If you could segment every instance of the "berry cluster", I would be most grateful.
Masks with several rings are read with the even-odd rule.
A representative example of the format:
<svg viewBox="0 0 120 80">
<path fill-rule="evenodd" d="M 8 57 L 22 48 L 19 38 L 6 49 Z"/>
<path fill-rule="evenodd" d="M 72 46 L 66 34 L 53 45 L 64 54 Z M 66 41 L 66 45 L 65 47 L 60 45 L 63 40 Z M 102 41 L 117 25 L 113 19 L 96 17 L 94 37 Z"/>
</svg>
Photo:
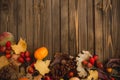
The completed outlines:
<svg viewBox="0 0 120 80">
<path fill-rule="evenodd" d="M 88 66 L 86 67 L 91 68 L 94 66 L 98 68 L 102 68 L 101 69 L 103 68 L 103 64 L 100 62 L 98 62 L 98 55 L 94 55 L 93 57 L 89 57 L 91 58 L 87 61 L 88 60 L 85 60 L 82 62 L 84 66 Z"/>
<path fill-rule="evenodd" d="M 30 65 L 31 61 L 30 52 L 28 51 L 24 51 L 26 52 L 21 52 L 20 55 L 17 60 L 21 63 L 23 64 L 27 64 L 25 63 L 29 64 L 26 66 L 28 66 L 27 71 L 28 72 L 32 74 L 32 72 L 33 74 L 35 70 L 34 66 L 34 62 L 31 64 Z"/>
<path fill-rule="evenodd" d="M 21 52 L 19 57 L 18 60 L 18 61 L 22 63 L 29 62 L 31 61 L 30 52 L 28 51 L 24 51 L 26 52 Z"/>
<path fill-rule="evenodd" d="M 0 46 L 0 53 L 6 54 L 5 55 L 7 59 L 11 58 L 12 49 L 11 46 L 11 42 L 9 41 L 7 41 L 5 46 Z"/>
</svg>

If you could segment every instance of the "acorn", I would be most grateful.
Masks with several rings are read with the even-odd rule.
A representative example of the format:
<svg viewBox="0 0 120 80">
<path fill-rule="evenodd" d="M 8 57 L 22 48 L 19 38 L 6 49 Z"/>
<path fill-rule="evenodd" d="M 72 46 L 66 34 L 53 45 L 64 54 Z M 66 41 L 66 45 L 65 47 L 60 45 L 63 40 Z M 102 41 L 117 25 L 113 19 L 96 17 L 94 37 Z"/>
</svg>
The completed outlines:
<svg viewBox="0 0 120 80">
<path fill-rule="evenodd" d="M 72 71 L 68 73 L 68 76 L 69 78 L 74 76 L 74 71 L 73 73 Z"/>
<path fill-rule="evenodd" d="M 32 74 L 34 71 L 33 67 L 29 66 L 28 68 L 28 72 Z"/>
<path fill-rule="evenodd" d="M 111 73 L 113 69 L 112 68 L 108 68 L 105 70 L 109 73 Z"/>
</svg>

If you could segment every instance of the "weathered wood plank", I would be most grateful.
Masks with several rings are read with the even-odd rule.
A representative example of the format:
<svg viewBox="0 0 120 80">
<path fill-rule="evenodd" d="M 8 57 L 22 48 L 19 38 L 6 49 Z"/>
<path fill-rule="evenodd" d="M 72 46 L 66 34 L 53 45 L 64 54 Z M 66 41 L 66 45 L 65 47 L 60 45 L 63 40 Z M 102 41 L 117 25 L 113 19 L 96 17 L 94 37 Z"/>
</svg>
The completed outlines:
<svg viewBox="0 0 120 80">
<path fill-rule="evenodd" d="M 86 1 L 88 0 L 78 0 L 78 4 L 79 4 L 78 8 L 79 12 L 78 10 L 79 22 L 79 52 L 82 50 L 87 50 L 87 2 Z"/>
<path fill-rule="evenodd" d="M 44 18 L 45 14 L 45 9 L 46 11 L 45 7 L 44 0 L 40 0 L 40 6 L 39 4 L 40 8 L 40 34 L 39 32 L 40 35 L 38 39 L 39 41 L 40 39 L 40 43 L 37 43 L 41 46 L 39 47 L 44 46 L 45 46 L 44 43 L 44 31 L 45 25 L 44 27 L 45 22 Z"/>
<path fill-rule="evenodd" d="M 78 0 L 76 0 L 75 3 L 76 6 L 75 7 L 76 11 L 75 9 L 75 36 L 76 40 L 75 38 L 76 42 L 75 40 L 76 44 L 75 42 L 76 46 L 76 52 L 78 55 L 79 51 L 79 25 L 78 12 L 78 7 L 79 5 Z"/>
<path fill-rule="evenodd" d="M 60 5 L 59 0 L 52 0 L 52 27 L 53 41 L 53 45 L 52 43 L 53 47 L 53 54 L 52 54 L 53 56 L 56 52 L 60 52 Z"/>
<path fill-rule="evenodd" d="M 98 56 L 99 54 L 100 61 L 101 61 L 105 60 L 103 58 L 103 53 L 104 55 L 103 50 L 104 52 L 103 47 L 103 28 L 102 24 L 103 26 L 103 21 L 101 20 L 103 20 L 102 16 L 103 16 L 101 9 L 102 5 L 101 7 L 102 1 L 96 0 L 94 0 L 94 3 L 95 7 L 94 5 L 95 11 L 95 16 L 94 14 L 95 18 L 95 21 L 94 19 L 95 23 L 95 51 Z"/>
<path fill-rule="evenodd" d="M 104 55 L 104 61 L 105 61 L 112 57 L 113 49 L 113 45 L 112 34 L 112 30 L 111 32 L 112 28 L 112 17 L 111 13 L 112 11 L 111 4 L 110 0 L 104 0 L 103 3 L 103 33 L 102 31 L 103 35 L 103 43 L 104 53 L 103 57 Z"/>
<path fill-rule="evenodd" d="M 61 2 L 61 52 L 68 52 L 68 0 L 60 0 Z"/>
<path fill-rule="evenodd" d="M 44 7 L 42 9 L 41 17 L 42 15 L 40 22 L 41 20 L 41 25 L 39 25 L 43 27 L 43 32 L 44 30 L 43 35 L 44 40 L 43 45 L 47 47 L 49 51 L 48 57 L 46 57 L 50 59 L 52 56 L 52 32 L 51 19 L 51 0 L 44 0 L 43 3 Z"/>
<path fill-rule="evenodd" d="M 13 34 L 15 37 L 15 42 L 17 39 L 17 0 L 9 0 L 9 7 L 8 20 L 8 26 L 7 30 L 12 33 L 13 33 Z"/>
<path fill-rule="evenodd" d="M 112 1 L 112 34 L 113 48 L 114 50 L 112 54 L 112 57 L 119 57 L 120 59 L 120 53 L 119 55 L 120 51 L 120 21 L 119 23 L 120 19 L 120 13 L 119 8 L 120 10 L 120 6 L 119 3 L 120 5 L 120 0 L 116 0 Z"/>
<path fill-rule="evenodd" d="M 34 48 L 33 49 L 35 50 L 40 47 L 40 43 L 41 39 L 39 38 L 41 38 L 40 33 L 40 1 L 38 0 L 34 0 L 34 7 L 33 5 L 34 9 L 33 13 L 34 17 L 33 24 L 34 24 L 33 29 L 33 35 L 34 33 L 33 38 L 33 42 L 34 42 L 33 46 Z"/>
<path fill-rule="evenodd" d="M 28 49 L 30 52 L 33 52 L 32 48 L 33 50 L 33 35 L 34 37 L 33 32 L 33 26 L 34 28 L 33 23 L 33 0 L 26 0 L 26 13 L 25 11 L 26 15 L 25 13 L 26 19 L 26 40 L 28 44 L 26 45 L 29 46 Z"/>
<path fill-rule="evenodd" d="M 0 7 L 1 11 L 1 16 L 0 14 L 1 18 L 1 23 L 0 26 L 1 24 L 0 31 L 1 33 L 7 31 L 8 23 L 8 18 L 9 12 L 9 8 L 10 4 L 9 6 L 9 0 L 1 0 L 1 4 L 0 2 L 1 6 L 1 9 Z"/>
<path fill-rule="evenodd" d="M 25 12 L 26 8 L 26 5 L 25 7 L 26 3 L 25 0 L 18 0 L 18 25 L 17 29 L 18 35 L 18 41 L 21 36 L 23 39 L 26 39 L 26 19 L 25 14 L 26 16 L 26 10 Z"/>
<path fill-rule="evenodd" d="M 76 19 L 75 21 L 76 17 L 76 11 L 77 13 L 76 8 L 76 1 L 75 0 L 73 1 L 74 0 L 69 0 L 69 7 L 68 5 L 69 9 L 69 18 L 68 22 L 69 20 L 68 26 L 69 24 L 69 30 L 68 28 L 69 32 L 69 36 L 68 40 L 69 46 L 69 53 L 72 55 L 76 55 L 77 51 L 76 53 L 76 31 L 75 33 L 76 29 L 76 24 L 75 23 Z"/>
<path fill-rule="evenodd" d="M 93 0 L 87 0 L 87 8 L 86 6 L 87 10 L 87 50 L 93 53 L 95 52 L 94 49 L 95 48 L 94 39 L 95 35 L 94 37 L 94 19 L 93 21 L 94 15 L 94 9 L 93 4 L 94 6 Z"/>
<path fill-rule="evenodd" d="M 120 14 L 120 10 L 119 12 L 120 4 L 119 6 L 120 0 L 68 0 L 0 0 L 0 33 L 5 32 L 3 31 L 8 31 L 13 33 L 15 37 L 15 40 L 18 40 L 20 37 L 25 38 L 28 44 L 28 50 L 32 52 L 37 48 L 43 46 L 47 47 L 49 51 L 48 59 L 53 57 L 55 52 L 67 52 L 71 54 L 71 55 L 75 55 L 82 50 L 88 50 L 92 52 L 97 52 L 95 53 L 99 55 L 101 61 L 104 61 L 114 57 L 120 57 L 120 53 L 119 55 L 120 49 L 120 30 L 119 25 L 120 18 L 119 20 Z"/>
</svg>

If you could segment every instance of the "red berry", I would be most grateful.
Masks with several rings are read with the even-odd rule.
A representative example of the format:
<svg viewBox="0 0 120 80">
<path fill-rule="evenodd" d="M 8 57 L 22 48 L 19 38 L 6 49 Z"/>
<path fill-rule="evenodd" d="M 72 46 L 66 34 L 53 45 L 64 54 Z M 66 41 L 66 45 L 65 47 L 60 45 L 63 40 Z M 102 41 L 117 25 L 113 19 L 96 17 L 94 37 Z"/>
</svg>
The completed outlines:
<svg viewBox="0 0 120 80">
<path fill-rule="evenodd" d="M 88 68 L 92 68 L 94 66 L 90 63 L 88 63 L 87 66 Z"/>
<path fill-rule="evenodd" d="M 0 52 L 5 52 L 6 48 L 5 46 L 0 46 Z"/>
<path fill-rule="evenodd" d="M 30 66 L 34 68 L 34 66 L 35 62 L 33 62 Z"/>
<path fill-rule="evenodd" d="M 5 53 L 8 54 L 9 53 L 10 55 L 11 51 L 12 50 L 5 50 Z"/>
<path fill-rule="evenodd" d="M 8 41 L 7 40 L 6 47 L 11 47 L 11 43 L 12 42 Z"/>
<path fill-rule="evenodd" d="M 98 60 L 98 55 L 95 55 L 93 56 L 94 60 Z"/>
<path fill-rule="evenodd" d="M 22 53 L 21 51 L 20 56 L 24 58 L 25 57 L 25 53 L 23 51 Z"/>
<path fill-rule="evenodd" d="M 11 58 L 11 54 L 9 53 L 8 53 L 5 55 L 7 59 Z"/>
<path fill-rule="evenodd" d="M 89 61 L 93 66 L 95 62 L 95 61 L 93 57 L 92 56 L 89 60 Z"/>
<path fill-rule="evenodd" d="M 112 77 L 110 80 L 114 80 L 116 79 Z"/>
<path fill-rule="evenodd" d="M 44 79 L 45 80 L 51 80 L 49 76 L 45 76 Z"/>
<path fill-rule="evenodd" d="M 75 76 L 74 75 L 74 73 L 73 72 L 69 72 L 68 76 L 71 77 Z"/>
<path fill-rule="evenodd" d="M 87 65 L 89 63 L 85 60 L 83 61 L 82 62 L 83 65 Z"/>
<path fill-rule="evenodd" d="M 33 67 L 29 66 L 28 68 L 28 72 L 31 73 L 35 72 L 34 71 Z"/>
<path fill-rule="evenodd" d="M 11 50 L 13 48 L 9 47 L 6 47 L 6 50 Z"/>
<path fill-rule="evenodd" d="M 25 60 L 28 62 L 30 62 L 31 58 L 30 57 L 26 57 Z"/>
<path fill-rule="evenodd" d="M 18 60 L 19 62 L 24 63 L 24 58 L 23 57 L 19 57 Z"/>
<path fill-rule="evenodd" d="M 28 51 L 25 52 L 25 57 L 29 57 L 30 56 L 30 52 Z"/>
<path fill-rule="evenodd" d="M 103 68 L 103 64 L 101 62 L 97 62 L 97 67 L 102 69 Z"/>
</svg>

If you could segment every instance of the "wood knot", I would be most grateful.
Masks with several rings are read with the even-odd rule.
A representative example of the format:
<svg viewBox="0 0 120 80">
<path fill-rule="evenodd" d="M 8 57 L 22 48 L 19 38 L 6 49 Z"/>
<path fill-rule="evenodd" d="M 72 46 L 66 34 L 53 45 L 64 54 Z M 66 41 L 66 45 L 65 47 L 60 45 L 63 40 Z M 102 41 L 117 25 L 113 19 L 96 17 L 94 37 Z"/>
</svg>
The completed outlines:
<svg viewBox="0 0 120 80">
<path fill-rule="evenodd" d="M 9 0 L 2 0 L 1 3 L 1 11 L 8 12 L 9 10 L 10 4 Z"/>
<path fill-rule="evenodd" d="M 2 10 L 9 10 L 8 5 L 9 4 L 2 4 Z"/>
</svg>

